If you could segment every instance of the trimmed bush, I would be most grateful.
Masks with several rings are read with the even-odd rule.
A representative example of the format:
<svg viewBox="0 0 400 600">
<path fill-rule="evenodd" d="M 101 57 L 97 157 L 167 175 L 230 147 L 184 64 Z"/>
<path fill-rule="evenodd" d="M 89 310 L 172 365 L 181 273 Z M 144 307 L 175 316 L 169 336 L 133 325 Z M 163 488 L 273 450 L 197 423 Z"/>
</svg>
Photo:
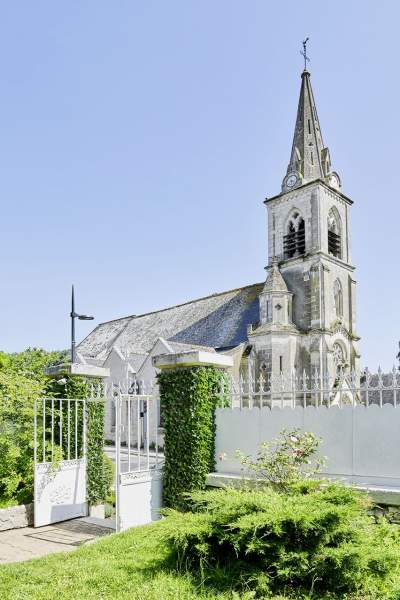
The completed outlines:
<svg viewBox="0 0 400 600">
<path fill-rule="evenodd" d="M 167 511 L 169 524 L 166 536 L 178 566 L 187 568 L 194 572 L 201 571 L 204 578 L 221 580 L 221 576 L 226 578 L 226 584 L 240 591 L 254 589 L 257 594 L 288 593 L 333 593 L 341 599 L 348 593 L 359 592 L 372 593 L 371 598 L 390 598 L 383 593 L 393 571 L 399 573 L 400 555 L 399 530 L 383 521 L 376 525 L 367 512 L 369 504 L 367 497 L 335 483 L 318 489 L 307 483 L 290 493 L 280 494 L 270 488 L 263 490 L 237 490 L 231 489 L 191 494 L 193 505 L 192 512 L 184 514 L 171 510 Z"/>
</svg>

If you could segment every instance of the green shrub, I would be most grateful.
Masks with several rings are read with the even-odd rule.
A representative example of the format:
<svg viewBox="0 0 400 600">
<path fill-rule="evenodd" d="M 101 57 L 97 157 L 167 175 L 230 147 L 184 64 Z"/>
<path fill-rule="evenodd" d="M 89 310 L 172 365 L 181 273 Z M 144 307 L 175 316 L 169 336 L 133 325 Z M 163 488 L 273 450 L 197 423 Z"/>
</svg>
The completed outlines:
<svg viewBox="0 0 400 600">
<path fill-rule="evenodd" d="M 13 373 L 0 370 L 0 498 L 2 502 L 19 504 L 32 501 L 33 495 L 33 479 L 34 457 L 33 452 L 34 442 L 33 438 L 34 428 L 34 400 L 40 392 L 40 384 L 33 382 L 22 376 L 18 376 Z"/>
<path fill-rule="evenodd" d="M 221 395 L 222 381 L 225 376 L 221 370 L 213 367 L 194 367 L 165 371 L 158 375 L 164 431 L 164 449 L 165 461 L 163 491 L 163 500 L 165 506 L 183 509 L 188 508 L 190 502 L 184 494 L 195 490 L 204 489 L 209 472 L 214 471 L 215 433 L 215 410 L 222 402 Z"/>
<path fill-rule="evenodd" d="M 221 579 L 221 574 L 225 574 L 226 582 L 238 591 L 253 589 L 259 594 L 284 593 L 296 590 L 296 593 L 335 593 L 336 597 L 344 598 L 345 594 L 360 591 L 376 594 L 370 597 L 384 598 L 383 591 L 390 582 L 391 572 L 399 572 L 400 550 L 398 529 L 382 521 L 376 525 L 368 513 L 368 497 L 337 484 L 331 484 L 324 488 L 313 489 L 306 485 L 303 489 L 281 495 L 271 488 L 263 490 L 237 490 L 231 489 L 191 494 L 193 505 L 192 512 L 183 514 L 172 510 L 165 511 L 169 516 L 166 536 L 178 566 L 202 573 L 204 579 Z"/>
<path fill-rule="evenodd" d="M 57 361 L 63 354 L 58 352 L 47 352 L 43 350 L 33 348 L 20 353 L 8 354 L 0 351 L 0 502 L 7 505 L 31 502 L 33 498 L 34 440 L 34 400 L 42 395 L 46 380 L 44 372 L 44 367 Z"/>
</svg>

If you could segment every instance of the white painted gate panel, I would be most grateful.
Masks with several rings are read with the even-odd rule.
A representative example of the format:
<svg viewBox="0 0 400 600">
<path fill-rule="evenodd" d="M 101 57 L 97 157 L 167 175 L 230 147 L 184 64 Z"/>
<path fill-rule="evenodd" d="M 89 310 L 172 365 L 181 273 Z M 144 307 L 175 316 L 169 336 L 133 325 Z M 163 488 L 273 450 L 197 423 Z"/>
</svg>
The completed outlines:
<svg viewBox="0 0 400 600">
<path fill-rule="evenodd" d="M 86 488 L 86 457 L 81 459 L 61 461 L 56 469 L 52 463 L 40 463 L 35 465 L 34 526 L 38 527 L 70 519 L 87 515 Z"/>
<path fill-rule="evenodd" d="M 160 509 L 162 505 L 162 473 L 158 470 L 124 473 L 120 475 L 120 481 L 118 503 L 118 508 L 119 518 L 118 529 L 121 531 L 134 526 L 143 525 L 151 522 L 160 519 Z"/>
<path fill-rule="evenodd" d="M 158 397 L 154 394 L 152 386 L 147 388 L 143 382 L 134 382 L 126 394 L 122 393 L 121 385 L 115 398 L 116 420 L 116 521 L 117 531 L 122 531 L 131 527 L 146 524 L 161 518 L 160 511 L 162 506 L 163 456 L 159 454 L 159 441 L 158 436 L 159 418 Z"/>
<path fill-rule="evenodd" d="M 35 403 L 34 422 L 34 526 L 38 527 L 66 520 L 88 515 L 86 480 L 86 400 L 78 399 L 42 398 Z"/>
</svg>

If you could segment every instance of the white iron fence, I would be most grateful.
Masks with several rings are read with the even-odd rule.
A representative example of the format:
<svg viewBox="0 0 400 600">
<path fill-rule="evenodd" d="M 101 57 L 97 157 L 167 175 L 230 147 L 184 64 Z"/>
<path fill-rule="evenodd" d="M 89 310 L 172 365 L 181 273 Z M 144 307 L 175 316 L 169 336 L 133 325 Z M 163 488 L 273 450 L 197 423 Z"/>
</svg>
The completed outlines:
<svg viewBox="0 0 400 600">
<path fill-rule="evenodd" d="M 243 472 L 243 466 L 236 454 L 237 450 L 256 458 L 261 443 L 276 438 L 282 430 L 299 429 L 312 432 L 322 439 L 321 454 L 327 458 L 322 476 L 372 488 L 381 488 L 400 491 L 400 446 L 399 441 L 400 419 L 400 373 L 394 369 L 391 373 L 385 374 L 380 370 L 375 375 L 365 371 L 361 373 L 341 373 L 338 378 L 321 377 L 315 372 L 312 377 L 289 375 L 267 381 L 263 378 L 242 380 L 238 382 L 229 381 L 222 391 L 224 408 L 216 409 L 216 471 L 220 474 L 237 476 Z"/>
<path fill-rule="evenodd" d="M 282 373 L 275 377 L 261 375 L 254 379 L 250 374 L 247 378 L 241 377 L 238 382 L 231 378 L 223 384 L 222 396 L 231 408 L 264 408 L 310 406 L 342 407 L 348 405 L 377 405 L 382 407 L 385 403 L 397 407 L 400 400 L 400 372 L 394 368 L 390 373 L 383 373 L 380 368 L 376 374 L 369 373 L 368 368 L 361 372 L 349 371 L 341 371 L 335 378 L 328 373 L 322 374 L 315 369 L 311 376 L 306 373 Z"/>
</svg>

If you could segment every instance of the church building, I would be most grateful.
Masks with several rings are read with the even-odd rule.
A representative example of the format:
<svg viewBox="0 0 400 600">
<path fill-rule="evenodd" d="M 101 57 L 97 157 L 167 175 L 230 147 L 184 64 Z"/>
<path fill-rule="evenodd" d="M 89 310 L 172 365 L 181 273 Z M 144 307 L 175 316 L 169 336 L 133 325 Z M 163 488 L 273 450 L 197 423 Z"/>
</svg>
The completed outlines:
<svg viewBox="0 0 400 600">
<path fill-rule="evenodd" d="M 332 169 L 329 149 L 324 145 L 309 73 L 305 69 L 301 76 L 302 81 L 290 160 L 280 194 L 265 200 L 268 213 L 268 244 L 269 254 L 268 277 L 259 298 L 260 306 L 259 324 L 249 330 L 248 341 L 258 368 L 274 375 L 289 371 L 314 373 L 316 369 L 321 376 L 335 377 L 338 369 L 349 368 L 357 370 L 359 355 L 356 343 L 359 339 L 356 332 L 356 283 L 353 276 L 354 268 L 351 261 L 350 234 L 350 213 L 352 202 L 342 191 L 340 176 Z"/>
<path fill-rule="evenodd" d="M 309 378 L 316 368 L 322 376 L 336 377 L 339 370 L 357 369 L 359 357 L 357 345 L 359 338 L 356 331 L 356 284 L 350 246 L 350 216 L 352 201 L 343 193 L 339 175 L 332 168 L 329 150 L 324 144 L 309 73 L 305 68 L 301 76 L 301 87 L 290 160 L 280 193 L 265 200 L 268 217 L 268 261 L 266 281 L 191 301 L 183 304 L 141 315 L 133 315 L 100 324 L 78 345 L 77 354 L 80 362 L 111 368 L 111 380 L 126 383 L 154 380 L 156 374 L 151 358 L 158 354 L 180 352 L 200 347 L 217 352 L 228 353 L 234 357 L 234 377 L 251 372 L 253 378 L 263 374 L 266 378 L 284 373 L 307 373 Z"/>
</svg>

